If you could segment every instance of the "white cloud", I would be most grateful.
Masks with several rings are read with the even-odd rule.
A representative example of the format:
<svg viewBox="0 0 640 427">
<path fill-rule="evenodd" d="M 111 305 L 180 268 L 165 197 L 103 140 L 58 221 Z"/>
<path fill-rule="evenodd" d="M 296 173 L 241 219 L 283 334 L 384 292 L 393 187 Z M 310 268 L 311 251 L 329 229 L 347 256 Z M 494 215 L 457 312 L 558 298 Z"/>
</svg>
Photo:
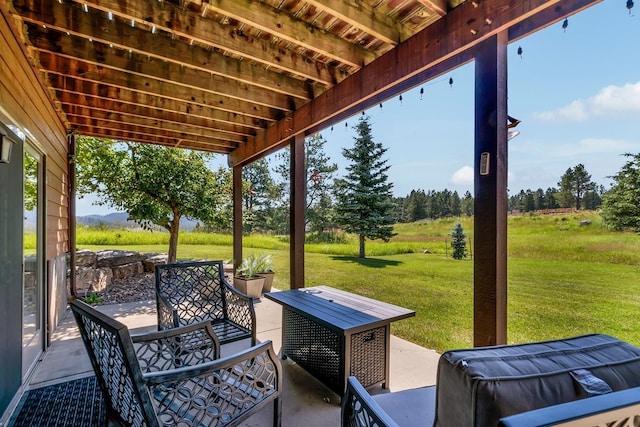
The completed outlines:
<svg viewBox="0 0 640 427">
<path fill-rule="evenodd" d="M 454 173 L 450 179 L 450 183 L 457 185 L 466 185 L 474 183 L 474 169 L 469 166 L 463 166 L 463 167 L 454 172 Z"/>
<path fill-rule="evenodd" d="M 569 104 L 552 111 L 535 113 L 534 117 L 546 121 L 557 120 L 584 121 L 595 116 L 601 116 L 624 113 L 640 113 L 640 82 L 630 84 L 626 84 L 623 86 L 607 86 L 600 90 L 600 92 L 590 98 L 574 100 Z"/>
</svg>

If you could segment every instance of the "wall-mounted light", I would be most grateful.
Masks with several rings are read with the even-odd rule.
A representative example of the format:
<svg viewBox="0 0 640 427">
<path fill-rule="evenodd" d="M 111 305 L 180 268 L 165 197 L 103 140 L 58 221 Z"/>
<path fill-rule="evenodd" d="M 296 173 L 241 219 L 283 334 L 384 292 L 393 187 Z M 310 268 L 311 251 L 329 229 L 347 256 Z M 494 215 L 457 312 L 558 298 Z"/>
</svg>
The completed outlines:
<svg viewBox="0 0 640 427">
<path fill-rule="evenodd" d="M 9 163 L 10 161 L 11 153 L 14 142 L 9 137 L 2 135 L 0 143 L 0 163 Z"/>
</svg>

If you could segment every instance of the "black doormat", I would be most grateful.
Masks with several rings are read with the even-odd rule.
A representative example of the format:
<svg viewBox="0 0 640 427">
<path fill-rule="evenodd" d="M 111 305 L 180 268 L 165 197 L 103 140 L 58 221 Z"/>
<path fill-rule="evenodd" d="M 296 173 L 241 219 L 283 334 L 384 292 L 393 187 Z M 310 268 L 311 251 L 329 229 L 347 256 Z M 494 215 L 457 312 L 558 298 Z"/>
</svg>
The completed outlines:
<svg viewBox="0 0 640 427">
<path fill-rule="evenodd" d="M 106 417 L 105 407 L 100 388 L 94 376 L 27 391 L 22 397 L 8 424 L 9 427 L 44 426 L 75 427 L 104 426 Z"/>
</svg>

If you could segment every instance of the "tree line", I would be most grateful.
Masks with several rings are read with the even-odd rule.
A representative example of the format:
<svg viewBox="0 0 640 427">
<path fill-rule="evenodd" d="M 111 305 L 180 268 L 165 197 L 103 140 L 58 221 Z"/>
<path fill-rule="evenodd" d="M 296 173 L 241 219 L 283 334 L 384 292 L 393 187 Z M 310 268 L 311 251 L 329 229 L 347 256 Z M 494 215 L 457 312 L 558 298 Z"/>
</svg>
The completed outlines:
<svg viewBox="0 0 640 427">
<path fill-rule="evenodd" d="M 214 171 L 210 166 L 212 155 L 203 152 L 141 144 L 108 141 L 84 136 L 80 139 L 76 163 L 79 196 L 91 193 L 97 196 L 99 204 L 127 212 L 130 218 L 145 227 L 160 226 L 170 233 L 169 259 L 174 261 L 181 217 L 200 221 L 197 231 L 230 232 L 232 228 L 232 179 L 230 170 L 222 167 Z M 414 189 L 405 197 L 394 197 L 387 173 L 390 167 L 385 156 L 387 149 L 373 138 L 370 118 L 363 113 L 355 127 L 354 147 L 343 149 L 342 153 L 348 163 L 344 177 L 336 177 L 337 164 L 332 162 L 324 151 L 326 141 L 319 133 L 305 139 L 306 200 L 305 213 L 308 241 L 332 241 L 337 234 L 331 231 L 338 229 L 357 235 L 360 243 L 360 256 L 365 257 L 365 239 L 381 239 L 387 242 L 393 235 L 393 223 L 473 215 L 474 202 L 472 194 L 467 191 L 462 197 L 455 191 Z M 557 208 L 592 209 L 602 208 L 605 224 L 615 229 L 633 229 L 640 232 L 640 155 L 627 154 L 631 159 L 614 178 L 615 183 L 609 191 L 594 182 L 582 163 L 568 170 L 560 177 L 557 188 L 523 190 L 508 197 L 508 210 L 523 212 Z M 264 158 L 242 168 L 243 232 L 287 235 L 289 231 L 290 185 L 290 152 L 285 148 L 269 159 Z"/>
</svg>

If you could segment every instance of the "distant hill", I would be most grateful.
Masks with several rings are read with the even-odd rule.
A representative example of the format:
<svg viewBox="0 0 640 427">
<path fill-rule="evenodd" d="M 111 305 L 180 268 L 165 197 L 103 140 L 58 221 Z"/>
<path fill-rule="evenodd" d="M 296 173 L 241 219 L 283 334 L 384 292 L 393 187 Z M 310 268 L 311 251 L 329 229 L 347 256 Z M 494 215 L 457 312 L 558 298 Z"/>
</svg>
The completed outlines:
<svg viewBox="0 0 640 427">
<path fill-rule="evenodd" d="M 95 215 L 77 216 L 76 221 L 79 225 L 93 226 L 94 227 L 103 224 L 108 228 L 137 228 L 140 226 L 133 221 L 128 221 L 128 214 L 124 212 L 117 212 L 115 213 L 111 213 L 104 215 Z M 198 221 L 194 221 L 182 218 L 181 223 L 181 229 L 186 231 L 191 230 L 198 224 Z"/>
</svg>

